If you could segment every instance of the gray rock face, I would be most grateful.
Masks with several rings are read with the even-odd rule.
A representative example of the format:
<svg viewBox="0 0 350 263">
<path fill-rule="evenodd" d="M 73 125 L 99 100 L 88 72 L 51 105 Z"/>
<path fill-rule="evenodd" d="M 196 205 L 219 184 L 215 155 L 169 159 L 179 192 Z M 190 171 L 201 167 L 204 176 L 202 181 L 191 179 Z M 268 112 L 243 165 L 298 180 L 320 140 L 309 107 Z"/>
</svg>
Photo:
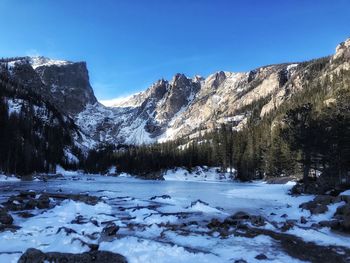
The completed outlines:
<svg viewBox="0 0 350 263">
<path fill-rule="evenodd" d="M 89 77 L 85 61 L 76 63 L 65 61 L 59 61 L 41 57 L 25 57 L 11 62 L 10 76 L 14 81 L 18 82 L 47 99 L 63 113 L 73 116 L 85 109 L 87 104 L 92 104 L 97 102 L 89 82 Z"/>
<path fill-rule="evenodd" d="M 40 66 L 35 69 L 36 72 L 40 77 L 46 88 L 46 92 L 50 93 L 54 102 L 58 107 L 60 109 L 69 114 L 74 115 L 82 111 L 87 104 L 93 104 L 97 101 L 89 82 L 89 77 L 85 61 L 61 66 L 54 65 L 50 66 Z"/>
</svg>

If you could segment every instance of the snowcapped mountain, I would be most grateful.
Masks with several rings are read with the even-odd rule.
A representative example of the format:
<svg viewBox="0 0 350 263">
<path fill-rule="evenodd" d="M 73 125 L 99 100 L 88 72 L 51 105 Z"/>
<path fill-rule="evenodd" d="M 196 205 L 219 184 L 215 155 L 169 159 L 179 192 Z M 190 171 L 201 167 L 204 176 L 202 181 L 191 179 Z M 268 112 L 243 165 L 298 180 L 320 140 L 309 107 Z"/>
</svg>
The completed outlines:
<svg viewBox="0 0 350 263">
<path fill-rule="evenodd" d="M 25 87 L 43 96 L 56 106 L 64 113 L 73 116 L 83 110 L 87 104 L 92 104 L 97 101 L 95 97 L 89 81 L 88 71 L 85 62 L 72 62 L 60 60 L 55 60 L 43 57 L 20 57 L 18 58 L 8 59 L 3 61 L 3 63 L 7 63 L 7 67 L 9 72 L 9 77 L 14 81 L 18 82 Z"/>
<path fill-rule="evenodd" d="M 102 143 L 139 144 L 165 141 L 187 136 L 195 136 L 218 127 L 223 123 L 231 123 L 237 130 L 242 127 L 253 110 L 258 109 L 262 116 L 278 108 L 281 103 L 289 98 L 306 86 L 310 77 L 319 77 L 321 82 L 325 75 L 330 76 L 340 70 L 349 69 L 350 39 L 337 46 L 335 55 L 317 60 L 299 63 L 289 63 L 265 66 L 246 72 L 237 73 L 233 72 L 217 72 L 205 78 L 198 76 L 190 78 L 182 74 L 176 74 L 172 80 L 159 80 L 144 91 L 128 97 L 99 102 L 96 99 L 89 81 L 88 71 L 85 62 L 73 62 L 58 60 L 54 60 L 42 57 L 26 57 L 3 60 L 2 63 L 7 63 L 7 68 L 10 78 L 20 82 L 23 86 L 43 96 L 54 105 L 64 114 L 72 118 L 91 145 Z M 327 66 L 320 68 L 320 64 Z"/>
<path fill-rule="evenodd" d="M 249 111 L 244 108 L 263 98 L 267 98 L 284 85 L 296 73 L 297 64 L 284 64 L 261 68 L 245 73 L 219 72 L 212 74 L 205 79 L 201 77 L 188 78 L 183 74 L 176 74 L 171 81 L 159 80 L 145 91 L 126 98 L 109 101 L 104 103 L 113 107 L 107 107 L 100 104 L 88 105 L 85 110 L 79 113 L 76 118 L 78 126 L 87 134 L 92 135 L 95 140 L 130 144 L 137 144 L 159 142 L 179 138 L 183 136 L 195 136 L 199 133 L 211 130 L 223 123 L 231 123 L 239 128 L 249 115 Z"/>
</svg>

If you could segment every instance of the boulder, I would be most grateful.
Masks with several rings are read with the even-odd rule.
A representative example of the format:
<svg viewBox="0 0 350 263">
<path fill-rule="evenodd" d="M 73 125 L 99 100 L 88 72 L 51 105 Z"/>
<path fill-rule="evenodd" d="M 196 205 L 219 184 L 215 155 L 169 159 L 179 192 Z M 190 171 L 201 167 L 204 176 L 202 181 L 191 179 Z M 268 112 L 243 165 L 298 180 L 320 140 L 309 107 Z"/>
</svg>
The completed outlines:
<svg viewBox="0 0 350 263">
<path fill-rule="evenodd" d="M 341 201 L 336 198 L 336 197 L 328 195 L 319 195 L 315 197 L 314 202 L 325 205 L 328 205 L 336 202 L 337 201 Z"/>
<path fill-rule="evenodd" d="M 307 222 L 306 218 L 302 216 L 300 219 L 300 223 L 302 224 L 306 224 Z"/>
<path fill-rule="evenodd" d="M 257 255 L 255 258 L 255 259 L 262 260 L 267 260 L 268 259 L 266 255 L 261 253 L 262 254 Z"/>
<path fill-rule="evenodd" d="M 335 215 L 338 216 L 350 216 L 350 204 L 346 204 L 344 205 L 343 205 L 337 208 Z"/>
<path fill-rule="evenodd" d="M 125 257 L 119 254 L 106 251 L 95 251 L 87 252 L 79 254 L 66 253 L 52 252 L 44 253 L 38 249 L 30 248 L 23 254 L 18 261 L 18 263 L 41 263 L 46 262 L 55 263 L 59 262 L 72 263 L 88 263 L 92 262 L 105 263 L 128 263 Z"/>
<path fill-rule="evenodd" d="M 299 208 L 305 209 L 310 211 L 311 214 L 318 214 L 323 213 L 327 211 L 328 211 L 328 209 L 327 205 L 320 203 L 316 202 L 318 201 L 312 200 L 314 201 L 311 201 L 304 203 L 299 206 Z"/>
<path fill-rule="evenodd" d="M 40 196 L 37 201 L 37 207 L 40 209 L 48 209 L 50 206 L 50 200 L 48 195 L 44 194 L 40 195 Z"/>
<path fill-rule="evenodd" d="M 281 228 L 282 231 L 284 232 L 289 230 L 293 228 L 295 224 L 295 221 L 291 220 L 286 220 L 288 221 L 284 222 Z"/>
<path fill-rule="evenodd" d="M 8 213 L 5 209 L 1 209 L 0 212 L 0 223 L 3 225 L 11 225 L 13 223 L 13 219 L 11 215 L 9 214 Z"/>
<path fill-rule="evenodd" d="M 230 217 L 231 219 L 240 220 L 246 220 L 250 218 L 250 215 L 248 213 L 241 211 L 238 212 L 234 214 L 234 215 Z"/>
<path fill-rule="evenodd" d="M 110 223 L 108 224 L 103 228 L 102 233 L 107 236 L 115 236 L 118 231 L 121 228 L 114 223 Z"/>
</svg>

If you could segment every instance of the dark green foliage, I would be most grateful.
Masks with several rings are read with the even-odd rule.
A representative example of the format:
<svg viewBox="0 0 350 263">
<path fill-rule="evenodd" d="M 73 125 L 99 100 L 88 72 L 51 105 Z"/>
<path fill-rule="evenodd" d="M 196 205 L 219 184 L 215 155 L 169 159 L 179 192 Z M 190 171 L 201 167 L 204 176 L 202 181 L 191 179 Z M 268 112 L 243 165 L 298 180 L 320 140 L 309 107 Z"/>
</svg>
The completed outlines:
<svg viewBox="0 0 350 263">
<path fill-rule="evenodd" d="M 91 173 L 102 172 L 107 172 L 108 168 L 114 164 L 117 168 L 118 172 L 125 172 L 138 175 L 146 176 L 151 173 L 160 171 L 166 169 L 171 169 L 177 167 L 185 167 L 190 169 L 196 166 L 204 165 L 209 166 L 218 166 L 225 170 L 233 167 L 233 137 L 232 128 L 224 125 L 221 128 L 212 133 L 201 136 L 191 141 L 184 139 L 157 144 L 137 146 L 125 146 L 117 148 L 110 146 L 104 146 L 90 152 L 85 162 L 84 167 L 86 171 Z"/>
<path fill-rule="evenodd" d="M 56 164 L 67 165 L 64 155 L 64 148 L 69 146 L 74 149 L 70 131 L 75 128 L 73 122 L 68 121 L 50 104 L 46 102 L 37 95 L 32 93 L 19 85 L 10 81 L 6 75 L 1 75 L 0 80 L 0 171 L 11 174 L 25 175 L 37 172 L 55 172 Z M 21 107 L 14 112 L 9 112 L 9 106 L 7 102 L 9 99 L 18 101 Z M 41 119 L 34 109 L 41 109 L 46 119 Z"/>
</svg>

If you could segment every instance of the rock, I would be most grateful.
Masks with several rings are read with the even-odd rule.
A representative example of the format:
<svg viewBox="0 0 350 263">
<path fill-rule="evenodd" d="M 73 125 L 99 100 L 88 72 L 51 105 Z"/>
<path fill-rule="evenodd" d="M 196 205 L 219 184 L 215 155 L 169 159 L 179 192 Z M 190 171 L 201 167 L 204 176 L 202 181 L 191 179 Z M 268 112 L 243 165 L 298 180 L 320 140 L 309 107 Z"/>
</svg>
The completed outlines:
<svg viewBox="0 0 350 263">
<path fill-rule="evenodd" d="M 83 202 L 90 205 L 96 205 L 100 200 L 100 198 L 95 196 L 91 196 L 87 194 L 73 194 L 55 193 L 46 193 L 47 196 L 51 198 L 59 200 L 63 200 L 70 199 L 74 201 L 78 201 Z"/>
<path fill-rule="evenodd" d="M 259 227 L 266 225 L 264 217 L 260 216 L 251 216 L 250 219 L 250 223 L 251 221 L 252 225 Z"/>
<path fill-rule="evenodd" d="M 4 207 L 11 211 L 16 211 L 25 210 L 25 204 L 23 202 L 22 198 L 20 198 L 16 196 L 11 196 L 4 204 L 3 202 Z"/>
<path fill-rule="evenodd" d="M 40 209 L 48 209 L 50 206 L 50 201 L 49 196 L 45 194 L 41 194 L 37 201 L 37 207 Z"/>
<path fill-rule="evenodd" d="M 332 228 L 332 230 L 335 230 L 347 233 L 350 233 L 350 216 L 342 216 L 341 219 L 331 220 L 333 221 L 328 221 L 328 225 L 327 226 Z M 321 222 L 320 223 L 321 225 Z"/>
<path fill-rule="evenodd" d="M 218 228 L 222 226 L 222 224 L 219 220 L 214 218 L 214 219 L 211 220 L 209 224 L 207 224 L 207 227 L 210 229 L 214 229 Z"/>
<path fill-rule="evenodd" d="M 165 194 L 165 195 L 158 196 L 154 196 L 150 198 L 150 200 L 154 200 L 159 198 L 160 199 L 171 199 L 171 197 L 170 196 Z"/>
<path fill-rule="evenodd" d="M 25 209 L 30 210 L 30 209 L 34 209 L 37 205 L 37 201 L 35 199 L 31 199 L 27 201 L 25 205 Z"/>
<path fill-rule="evenodd" d="M 106 251 L 92 251 L 79 254 L 64 253 L 54 252 L 43 253 L 42 251 L 32 248 L 30 248 L 23 254 L 18 261 L 18 263 L 41 263 L 45 262 L 56 263 L 62 262 L 69 263 L 88 263 L 92 262 L 101 263 L 128 263 L 125 257 L 119 254 L 114 253 Z"/>
<path fill-rule="evenodd" d="M 282 231 L 284 232 L 289 230 L 294 227 L 295 223 L 293 220 L 286 220 L 288 221 L 284 222 L 281 228 Z"/>
<path fill-rule="evenodd" d="M 81 215 L 77 215 L 79 216 L 76 216 L 74 220 L 71 221 L 71 224 L 85 224 L 89 221 Z"/>
<path fill-rule="evenodd" d="M 283 214 L 282 216 L 281 214 L 281 218 L 287 218 L 289 216 L 287 214 Z"/>
<path fill-rule="evenodd" d="M 4 225 L 11 225 L 13 222 L 13 217 L 9 214 L 8 213 L 5 209 L 1 209 L 0 212 L 0 223 Z"/>
<path fill-rule="evenodd" d="M 234 263 L 247 263 L 247 261 L 243 259 L 237 259 L 239 260 L 235 260 Z"/>
<path fill-rule="evenodd" d="M 319 224 L 318 222 L 319 226 L 324 227 L 332 227 L 332 228 L 336 226 L 338 223 L 338 221 L 336 220 L 327 221 L 329 220 L 322 220 L 324 221 L 320 221 Z"/>
<path fill-rule="evenodd" d="M 24 254 L 22 254 L 22 255 L 18 261 L 18 263 L 42 263 L 46 260 L 46 256 L 42 251 L 32 248 L 29 249 L 28 248 Z"/>
<path fill-rule="evenodd" d="M 33 191 L 21 191 L 19 195 L 19 197 L 26 198 L 26 199 L 30 198 L 34 198 L 36 197 L 36 193 Z"/>
<path fill-rule="evenodd" d="M 59 232 L 63 231 L 67 234 L 66 235 L 74 234 L 77 233 L 75 230 L 67 227 L 61 227 L 57 230 L 56 234 L 61 233 Z"/>
<path fill-rule="evenodd" d="M 241 211 L 240 211 L 236 213 L 232 216 L 230 218 L 237 220 L 242 220 L 242 219 L 246 220 L 250 218 L 250 215 L 248 213 Z"/>
<path fill-rule="evenodd" d="M 328 209 L 327 205 L 320 203 L 316 202 L 318 201 L 312 200 L 314 201 L 311 201 L 304 203 L 299 206 L 299 208 L 305 209 L 310 211 L 311 214 L 318 214 L 323 213 L 327 211 L 328 211 Z"/>
<path fill-rule="evenodd" d="M 94 218 L 90 218 L 90 220 L 89 221 L 96 226 L 99 227 L 99 225 L 98 221 Z"/>
<path fill-rule="evenodd" d="M 35 215 L 26 211 L 22 211 L 24 212 L 18 212 L 18 215 L 23 218 L 29 218 L 34 216 Z"/>
<path fill-rule="evenodd" d="M 311 214 L 317 214 L 324 213 L 328 211 L 328 207 L 327 206 L 322 204 L 319 204 L 315 207 L 310 209 Z"/>
<path fill-rule="evenodd" d="M 118 231 L 120 227 L 118 226 L 114 223 L 110 223 L 104 227 L 102 231 L 102 233 L 106 235 L 107 236 L 115 236 Z"/>
<path fill-rule="evenodd" d="M 350 195 L 341 195 L 340 197 L 339 195 L 340 200 L 346 202 L 348 204 L 350 204 Z"/>
<path fill-rule="evenodd" d="M 350 216 L 350 204 L 346 204 L 344 205 L 343 205 L 337 208 L 335 215 L 337 216 L 341 215 L 342 216 Z"/>
<path fill-rule="evenodd" d="M 305 217 L 302 216 L 300 219 L 300 223 L 302 224 L 306 224 L 308 222 Z"/>
<path fill-rule="evenodd" d="M 337 199 L 336 197 L 328 195 L 319 195 L 315 197 L 314 202 L 318 203 L 319 204 L 328 205 L 334 203 Z"/>
<path fill-rule="evenodd" d="M 192 207 L 196 205 L 197 204 L 202 204 L 206 206 L 209 206 L 209 204 L 199 199 L 198 200 L 191 202 L 190 208 L 191 207 Z"/>
<path fill-rule="evenodd" d="M 268 259 L 266 255 L 261 253 L 261 254 L 258 255 L 254 258 L 260 260 L 264 260 Z"/>
<path fill-rule="evenodd" d="M 350 233 L 350 216 L 345 216 L 339 223 L 339 229 L 344 232 L 349 233 Z"/>
</svg>

